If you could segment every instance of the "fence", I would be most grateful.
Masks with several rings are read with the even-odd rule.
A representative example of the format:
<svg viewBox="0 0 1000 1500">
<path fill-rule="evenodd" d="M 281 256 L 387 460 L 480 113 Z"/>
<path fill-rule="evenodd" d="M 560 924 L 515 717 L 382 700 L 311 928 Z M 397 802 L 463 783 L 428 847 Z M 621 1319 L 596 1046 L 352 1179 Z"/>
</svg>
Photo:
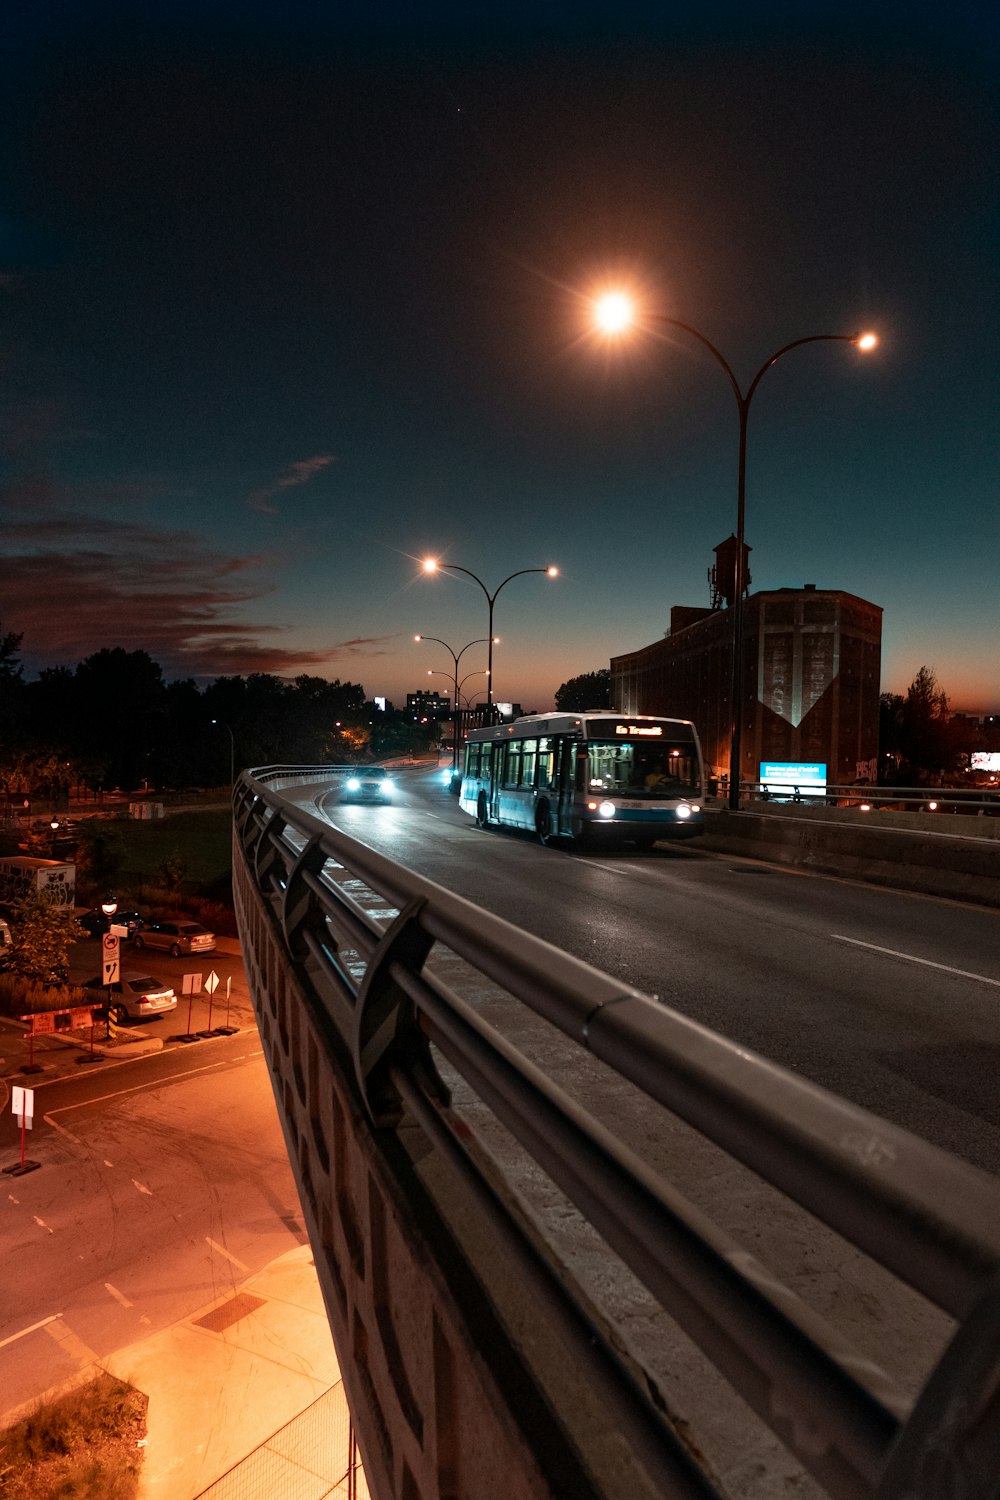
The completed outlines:
<svg viewBox="0 0 1000 1500">
<path fill-rule="evenodd" d="M 368 1500 L 368 1491 L 360 1465 L 352 1423 L 342 1382 L 336 1384 L 198 1495 L 194 1500 L 331 1500 Z"/>
<path fill-rule="evenodd" d="M 983 787 L 900 787 L 865 785 L 824 785 L 821 789 L 804 783 L 800 786 L 790 785 L 777 792 L 774 783 L 742 782 L 741 799 L 752 801 L 771 801 L 834 806 L 865 811 L 873 809 L 996 817 L 1000 817 L 1000 790 Z"/>
<path fill-rule="evenodd" d="M 243 774 L 234 791 L 234 890 L 252 992 L 372 1491 L 381 1500 L 453 1495 L 510 1495 L 719 1497 L 720 1485 L 666 1416 L 660 1395 L 625 1352 L 623 1338 L 581 1292 L 569 1267 L 525 1213 L 443 1078 L 441 1059 L 524 1148 L 830 1497 L 896 1500 L 996 1500 L 1000 1473 L 1000 1186 L 993 1179 L 502 921 L 341 833 L 282 792 L 325 782 L 327 769 L 278 767 Z M 472 997 L 484 981 L 532 1011 L 660 1109 L 680 1118 L 954 1318 L 957 1330 L 914 1400 L 672 1186 L 480 1016 Z"/>
</svg>

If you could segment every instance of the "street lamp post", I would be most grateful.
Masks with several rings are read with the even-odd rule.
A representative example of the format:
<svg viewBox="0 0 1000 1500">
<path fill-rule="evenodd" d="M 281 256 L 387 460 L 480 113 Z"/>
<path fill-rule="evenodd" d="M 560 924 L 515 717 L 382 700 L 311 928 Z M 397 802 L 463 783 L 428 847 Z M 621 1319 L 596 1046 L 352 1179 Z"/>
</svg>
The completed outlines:
<svg viewBox="0 0 1000 1500">
<path fill-rule="evenodd" d="M 488 643 L 491 647 L 493 642 L 482 638 L 469 642 L 456 653 L 450 645 L 440 638 L 431 637 L 417 633 L 414 637 L 415 642 L 430 641 L 444 646 L 451 656 L 454 664 L 454 721 L 452 770 L 456 774 L 458 767 L 458 751 L 460 710 L 458 701 L 459 685 L 458 673 L 460 660 L 463 654 L 474 645 Z M 448 675 L 442 672 L 435 675 Z"/>
<path fill-rule="evenodd" d="M 479 585 L 487 599 L 489 627 L 488 633 L 487 704 L 492 720 L 493 702 L 493 673 L 492 669 L 494 636 L 493 622 L 495 601 L 501 590 L 514 578 L 530 573 L 543 573 L 550 577 L 558 576 L 558 568 L 554 566 L 529 568 L 518 570 L 503 580 L 491 594 L 482 579 L 469 570 L 458 565 L 445 563 L 433 558 L 424 559 L 423 565 L 425 572 L 446 571 L 463 573 Z"/>
<path fill-rule="evenodd" d="M 797 339 L 781 347 L 762 364 L 744 393 L 731 365 L 714 343 L 692 325 L 667 315 L 647 315 L 647 321 L 678 328 L 695 338 L 709 351 L 725 372 L 737 403 L 739 425 L 737 521 L 732 633 L 731 719 L 728 806 L 733 811 L 739 811 L 741 775 L 740 765 L 743 704 L 742 653 L 743 639 L 743 598 L 745 587 L 745 496 L 747 433 L 750 406 L 762 378 L 777 361 L 796 348 L 816 342 L 847 342 L 866 352 L 875 347 L 878 338 L 871 333 L 813 335 Z M 630 324 L 634 316 L 630 299 L 624 293 L 611 293 L 598 304 L 598 324 L 607 333 L 623 332 Z"/>
<path fill-rule="evenodd" d="M 107 989 L 106 1012 L 106 1038 L 111 1039 L 111 1011 L 113 980 L 112 976 L 114 968 L 119 968 L 119 982 L 120 980 L 120 940 L 116 937 L 112 957 L 104 943 L 106 934 L 102 934 L 102 954 L 104 961 Z M 101 903 L 101 911 L 108 920 L 108 934 L 111 929 L 111 920 L 117 912 L 118 904 L 116 898 L 110 897 Z"/>
<path fill-rule="evenodd" d="M 234 786 L 235 748 L 235 741 L 233 732 L 228 723 L 214 717 L 211 721 L 212 725 L 222 727 L 226 729 L 230 738 L 230 789 L 232 790 Z"/>
</svg>

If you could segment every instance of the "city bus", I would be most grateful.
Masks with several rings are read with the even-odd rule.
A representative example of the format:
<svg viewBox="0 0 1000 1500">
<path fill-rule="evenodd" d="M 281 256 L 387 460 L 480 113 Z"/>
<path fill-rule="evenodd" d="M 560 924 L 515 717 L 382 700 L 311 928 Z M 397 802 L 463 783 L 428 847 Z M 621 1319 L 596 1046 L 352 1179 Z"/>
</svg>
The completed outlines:
<svg viewBox="0 0 1000 1500">
<path fill-rule="evenodd" d="M 656 840 L 689 838 L 703 832 L 704 768 L 698 734 L 690 721 L 602 711 L 538 714 L 468 733 L 459 805 L 483 828 L 496 824 L 532 830 L 543 844 L 562 837 L 578 841 L 619 840 L 649 848 Z"/>
</svg>

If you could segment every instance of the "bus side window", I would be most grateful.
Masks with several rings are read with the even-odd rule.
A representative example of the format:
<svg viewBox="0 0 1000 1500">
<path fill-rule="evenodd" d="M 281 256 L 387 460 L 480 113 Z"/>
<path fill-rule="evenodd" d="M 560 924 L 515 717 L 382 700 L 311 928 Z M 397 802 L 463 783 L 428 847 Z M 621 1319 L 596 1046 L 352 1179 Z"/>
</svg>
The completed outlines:
<svg viewBox="0 0 1000 1500">
<path fill-rule="evenodd" d="M 529 788 L 534 786 L 535 780 L 535 771 L 537 752 L 537 740 L 529 739 L 522 742 L 522 763 L 518 783 L 522 787 Z"/>
<path fill-rule="evenodd" d="M 550 788 L 553 782 L 553 774 L 554 752 L 550 740 L 544 737 L 539 740 L 537 782 L 538 788 Z"/>
</svg>

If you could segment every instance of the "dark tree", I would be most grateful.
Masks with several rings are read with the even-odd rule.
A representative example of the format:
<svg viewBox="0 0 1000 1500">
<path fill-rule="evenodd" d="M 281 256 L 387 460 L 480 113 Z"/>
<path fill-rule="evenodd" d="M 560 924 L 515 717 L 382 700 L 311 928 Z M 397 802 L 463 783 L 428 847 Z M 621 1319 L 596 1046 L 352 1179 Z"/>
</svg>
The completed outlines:
<svg viewBox="0 0 1000 1500">
<path fill-rule="evenodd" d="M 893 779 L 892 765 L 899 785 L 920 784 L 929 780 L 954 773 L 959 767 L 962 750 L 962 733 L 952 720 L 946 694 L 940 689 L 932 670 L 924 665 L 916 675 L 905 697 L 884 693 L 880 700 L 880 758 L 884 778 Z"/>
<path fill-rule="evenodd" d="M 555 695 L 555 708 L 565 712 L 577 712 L 589 709 L 611 709 L 611 674 L 609 668 L 603 668 L 570 679 L 559 687 Z"/>
</svg>

